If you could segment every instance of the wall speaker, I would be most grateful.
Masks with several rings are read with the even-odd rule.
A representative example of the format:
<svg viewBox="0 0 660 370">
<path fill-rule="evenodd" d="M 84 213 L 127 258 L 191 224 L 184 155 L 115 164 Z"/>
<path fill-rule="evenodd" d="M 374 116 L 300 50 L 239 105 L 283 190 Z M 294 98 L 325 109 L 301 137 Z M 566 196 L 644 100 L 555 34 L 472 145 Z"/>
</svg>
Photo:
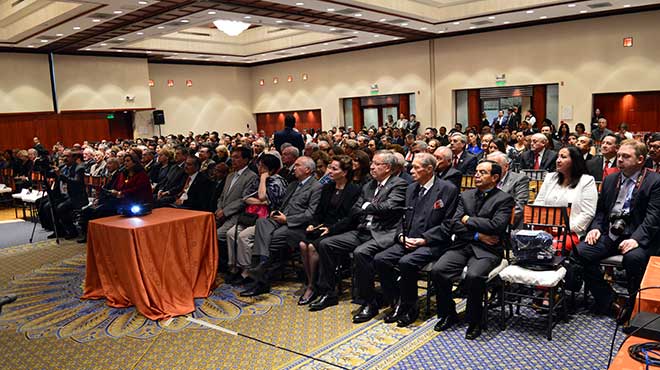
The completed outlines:
<svg viewBox="0 0 660 370">
<path fill-rule="evenodd" d="M 165 119 L 163 110 L 157 110 L 153 111 L 153 119 L 154 125 L 164 125 L 165 123 Z"/>
</svg>

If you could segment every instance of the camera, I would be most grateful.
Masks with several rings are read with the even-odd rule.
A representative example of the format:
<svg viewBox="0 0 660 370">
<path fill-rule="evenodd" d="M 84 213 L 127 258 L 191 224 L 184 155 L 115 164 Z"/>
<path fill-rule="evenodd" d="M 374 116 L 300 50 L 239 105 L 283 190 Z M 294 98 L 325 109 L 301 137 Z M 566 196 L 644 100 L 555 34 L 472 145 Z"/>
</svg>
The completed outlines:
<svg viewBox="0 0 660 370">
<path fill-rule="evenodd" d="M 33 167 L 34 171 L 44 174 L 46 174 L 51 171 L 51 164 L 48 158 L 44 156 L 40 156 L 35 159 Z"/>
<path fill-rule="evenodd" d="M 627 227 L 629 221 L 630 215 L 628 211 L 623 211 L 616 214 L 612 214 L 610 217 L 610 233 L 615 236 L 619 237 L 619 236 L 623 235 Z"/>
</svg>

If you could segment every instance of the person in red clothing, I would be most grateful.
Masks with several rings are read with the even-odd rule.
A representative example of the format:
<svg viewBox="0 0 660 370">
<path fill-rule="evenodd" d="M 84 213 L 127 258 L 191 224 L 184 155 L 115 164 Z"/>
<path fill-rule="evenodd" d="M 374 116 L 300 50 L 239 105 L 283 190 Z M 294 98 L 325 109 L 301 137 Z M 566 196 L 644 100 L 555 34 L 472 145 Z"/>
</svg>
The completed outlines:
<svg viewBox="0 0 660 370">
<path fill-rule="evenodd" d="M 129 152 L 124 156 L 124 165 L 125 169 L 119 176 L 118 180 L 114 189 L 109 192 L 120 200 L 120 205 L 139 204 L 147 204 L 152 202 L 152 192 L 149 178 L 142 166 L 138 157 L 135 153 Z"/>
</svg>

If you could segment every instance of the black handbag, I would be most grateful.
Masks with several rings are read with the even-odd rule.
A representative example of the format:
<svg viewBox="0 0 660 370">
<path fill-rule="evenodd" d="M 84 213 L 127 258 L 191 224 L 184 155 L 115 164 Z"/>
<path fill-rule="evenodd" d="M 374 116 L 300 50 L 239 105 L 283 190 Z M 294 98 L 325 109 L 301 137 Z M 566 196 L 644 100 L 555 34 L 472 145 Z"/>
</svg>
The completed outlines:
<svg viewBox="0 0 660 370">
<path fill-rule="evenodd" d="M 239 214 L 237 222 L 238 224 L 239 225 L 247 227 L 254 226 L 256 223 L 257 218 L 258 220 L 258 215 L 256 214 L 244 212 L 240 214 Z"/>
</svg>

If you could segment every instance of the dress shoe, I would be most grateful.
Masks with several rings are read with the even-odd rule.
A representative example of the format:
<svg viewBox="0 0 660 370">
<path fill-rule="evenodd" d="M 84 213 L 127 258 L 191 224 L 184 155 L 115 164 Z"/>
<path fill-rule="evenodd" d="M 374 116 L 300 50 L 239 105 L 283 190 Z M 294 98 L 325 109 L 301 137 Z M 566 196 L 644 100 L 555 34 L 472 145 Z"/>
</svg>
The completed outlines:
<svg viewBox="0 0 660 370">
<path fill-rule="evenodd" d="M 615 302 L 612 302 L 612 311 L 615 316 L 616 322 L 619 325 L 623 325 L 629 321 L 632 314 L 632 309 L 628 305 L 622 306 Z"/>
<path fill-rule="evenodd" d="M 314 291 L 309 297 L 305 298 L 305 296 L 303 293 L 302 297 L 301 295 L 298 301 L 298 305 L 307 305 L 314 301 L 317 295 Z"/>
<path fill-rule="evenodd" d="M 389 313 L 385 315 L 384 320 L 385 323 L 392 323 L 397 322 L 397 321 L 405 312 L 405 308 L 399 303 L 397 303 L 394 307 Z"/>
<path fill-rule="evenodd" d="M 473 340 L 477 338 L 481 335 L 482 331 L 481 325 L 479 324 L 470 324 L 466 332 L 465 338 L 468 340 Z"/>
<path fill-rule="evenodd" d="M 416 321 L 419 315 L 419 311 L 416 305 L 412 307 L 404 314 L 397 320 L 397 326 L 400 327 L 406 327 L 410 325 Z"/>
<path fill-rule="evenodd" d="M 453 313 L 446 316 L 444 316 L 440 317 L 439 320 L 434 327 L 434 330 L 439 332 L 444 331 L 448 329 L 455 324 L 458 320 L 458 315 L 455 313 Z"/>
<path fill-rule="evenodd" d="M 57 237 L 56 233 L 52 232 L 54 233 L 49 234 L 47 237 L 47 239 L 55 239 Z"/>
<path fill-rule="evenodd" d="M 375 317 L 378 313 L 378 308 L 374 304 L 371 303 L 367 304 L 363 304 L 360 308 L 357 314 L 353 316 L 352 323 L 363 323 L 368 321 Z"/>
<path fill-rule="evenodd" d="M 270 291 L 270 285 L 262 282 L 258 282 L 250 289 L 248 289 L 240 293 L 241 298 L 242 297 L 252 297 L 271 292 Z"/>
<path fill-rule="evenodd" d="M 88 237 L 84 236 L 83 237 L 75 241 L 78 243 L 83 244 L 87 243 L 87 238 Z"/>
<path fill-rule="evenodd" d="M 320 296 L 309 304 L 309 311 L 319 311 L 332 306 L 338 305 L 338 296 L 331 296 L 326 294 Z"/>
</svg>

